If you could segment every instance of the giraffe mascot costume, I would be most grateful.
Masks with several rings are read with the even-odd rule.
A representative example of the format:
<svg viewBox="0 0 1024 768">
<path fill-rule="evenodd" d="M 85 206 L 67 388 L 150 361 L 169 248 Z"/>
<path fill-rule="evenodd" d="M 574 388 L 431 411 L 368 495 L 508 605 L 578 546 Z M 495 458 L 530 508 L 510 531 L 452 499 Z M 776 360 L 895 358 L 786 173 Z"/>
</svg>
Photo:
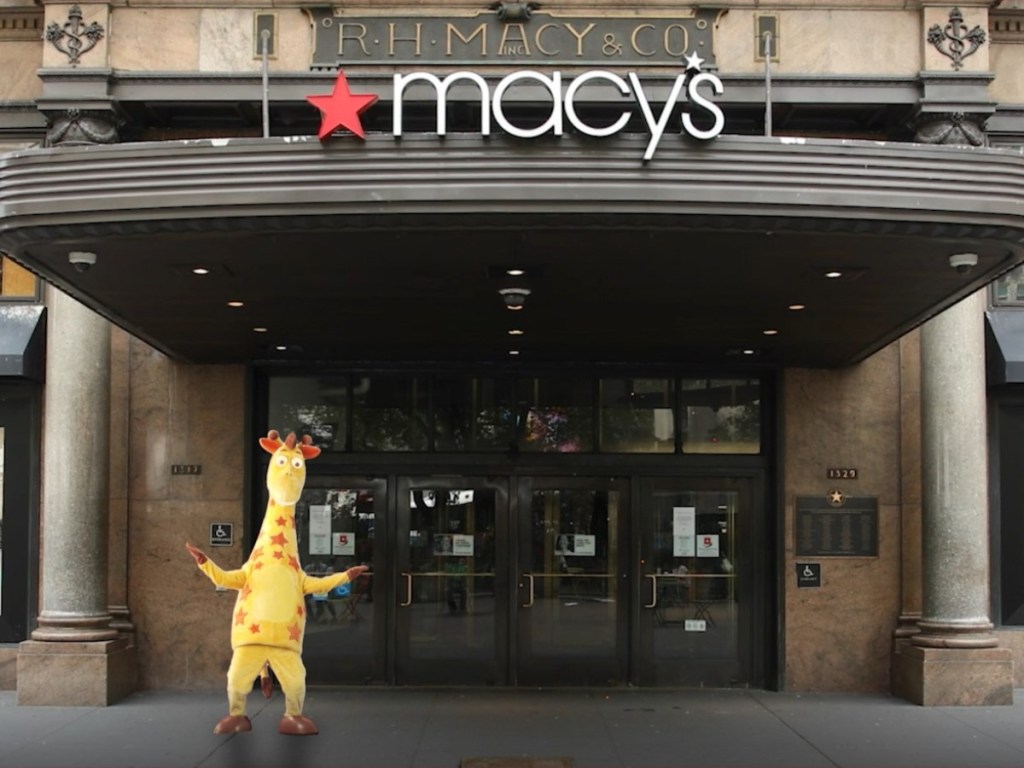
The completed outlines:
<svg viewBox="0 0 1024 768">
<path fill-rule="evenodd" d="M 261 448 L 272 454 L 267 474 L 269 502 L 256 544 L 248 560 L 240 569 L 229 571 L 222 570 L 200 550 L 186 542 L 186 547 L 200 568 L 216 585 L 238 591 L 233 617 L 231 637 L 233 656 L 227 675 L 229 714 L 217 723 L 214 733 L 227 734 L 251 730 L 251 722 L 245 713 L 246 699 L 256 677 L 261 676 L 261 686 L 266 694 L 266 666 L 270 667 L 278 678 L 285 696 L 285 713 L 279 725 L 279 732 L 290 735 L 310 735 L 319 733 L 315 723 L 302 714 L 305 694 L 305 670 L 301 657 L 306 615 L 304 595 L 325 592 L 356 579 L 367 567 L 356 566 L 343 572 L 321 577 L 308 576 L 302 569 L 298 555 L 295 525 L 295 506 L 301 496 L 306 476 L 306 462 L 321 453 L 308 435 L 297 441 L 293 432 L 283 442 L 275 429 L 260 441 Z"/>
</svg>

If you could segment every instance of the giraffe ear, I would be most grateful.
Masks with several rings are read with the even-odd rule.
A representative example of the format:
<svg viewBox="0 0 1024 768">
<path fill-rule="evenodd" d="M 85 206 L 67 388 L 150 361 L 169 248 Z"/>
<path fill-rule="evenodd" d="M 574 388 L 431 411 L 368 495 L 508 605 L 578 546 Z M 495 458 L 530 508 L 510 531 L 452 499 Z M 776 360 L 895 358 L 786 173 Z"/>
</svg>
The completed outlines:
<svg viewBox="0 0 1024 768">
<path fill-rule="evenodd" d="M 305 460 L 309 460 L 315 458 L 321 454 L 321 448 L 311 445 L 303 444 L 299 446 L 299 448 Z"/>
<path fill-rule="evenodd" d="M 268 437 L 260 438 L 259 441 L 260 446 L 267 452 L 271 454 L 275 453 L 276 451 L 282 444 L 278 438 L 278 433 L 272 430 Z"/>
</svg>

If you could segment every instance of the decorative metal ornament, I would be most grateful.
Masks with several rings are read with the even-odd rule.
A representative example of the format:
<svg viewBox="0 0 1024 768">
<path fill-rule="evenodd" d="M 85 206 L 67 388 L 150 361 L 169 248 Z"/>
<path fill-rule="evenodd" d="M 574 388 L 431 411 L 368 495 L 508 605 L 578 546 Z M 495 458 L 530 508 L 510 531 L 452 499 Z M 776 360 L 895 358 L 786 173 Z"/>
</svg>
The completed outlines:
<svg viewBox="0 0 1024 768">
<path fill-rule="evenodd" d="M 48 146 L 71 146 L 118 143 L 120 139 L 118 129 L 121 121 L 115 114 L 106 112 L 83 110 L 71 108 L 53 118 L 47 137 Z"/>
<path fill-rule="evenodd" d="M 932 25 L 927 34 L 927 40 L 941 53 L 951 59 L 953 68 L 958 71 L 963 65 L 963 60 L 976 52 L 979 47 L 986 41 L 986 33 L 978 24 L 968 31 L 963 19 L 963 15 L 959 8 L 954 8 L 949 15 L 949 22 L 944 28 L 938 24 Z"/>
<path fill-rule="evenodd" d="M 83 24 L 83 15 L 80 7 L 76 4 L 71 7 L 68 16 L 68 21 L 62 26 L 56 22 L 52 22 L 46 27 L 45 37 L 57 49 L 68 56 L 71 66 L 78 66 L 81 55 L 92 49 L 104 36 L 104 30 L 103 26 L 94 21 L 87 26 Z"/>
<path fill-rule="evenodd" d="M 919 116 L 916 121 L 916 133 L 914 139 L 918 143 L 969 146 L 986 146 L 985 123 L 988 116 L 970 114 L 962 112 L 951 112 L 949 113 L 932 113 Z"/>
<path fill-rule="evenodd" d="M 505 22 L 526 21 L 531 17 L 533 10 L 539 7 L 537 3 L 529 2 L 507 2 L 504 0 L 493 4 L 491 8 L 497 11 L 497 15 L 500 20 Z"/>
</svg>

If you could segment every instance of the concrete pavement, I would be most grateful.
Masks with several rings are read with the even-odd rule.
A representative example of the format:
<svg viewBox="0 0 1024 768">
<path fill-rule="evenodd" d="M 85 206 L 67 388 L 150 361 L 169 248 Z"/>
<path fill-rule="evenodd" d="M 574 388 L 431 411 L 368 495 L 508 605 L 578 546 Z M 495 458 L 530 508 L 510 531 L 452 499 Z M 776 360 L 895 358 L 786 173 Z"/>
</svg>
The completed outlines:
<svg viewBox="0 0 1024 768">
<path fill-rule="evenodd" d="M 284 702 L 278 690 L 270 702 L 253 692 L 248 703 L 254 731 L 226 737 L 213 735 L 212 726 L 227 710 L 222 692 L 140 692 L 107 708 L 18 707 L 14 692 L 0 692 L 0 766 L 24 768 L 124 768 L 352 766 L 371 768 L 579 768 L 693 766 L 895 768 L 1024 768 L 1024 690 L 1016 691 L 1014 706 L 978 708 L 924 708 L 885 695 L 793 694 L 743 690 L 645 690 L 429 689 L 346 688 L 309 690 L 305 712 L 319 724 L 319 736 L 290 738 L 276 733 Z"/>
</svg>

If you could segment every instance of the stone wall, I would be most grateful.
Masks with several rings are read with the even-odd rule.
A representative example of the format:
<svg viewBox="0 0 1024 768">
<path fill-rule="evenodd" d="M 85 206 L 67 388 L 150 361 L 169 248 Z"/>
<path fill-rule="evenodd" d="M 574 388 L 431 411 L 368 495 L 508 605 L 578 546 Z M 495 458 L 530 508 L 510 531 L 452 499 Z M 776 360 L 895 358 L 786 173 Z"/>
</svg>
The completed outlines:
<svg viewBox="0 0 1024 768">
<path fill-rule="evenodd" d="M 782 584 L 785 628 L 784 681 L 787 691 L 888 691 L 890 654 L 901 607 L 902 521 L 901 496 L 901 348 L 896 342 L 857 366 L 839 371 L 795 369 L 785 371 L 782 384 L 783 472 L 785 535 Z M 794 523 L 796 497 L 823 496 L 835 488 L 848 496 L 877 498 L 879 552 L 877 557 L 799 557 L 821 564 L 821 587 L 797 589 Z M 827 480 L 825 471 L 830 467 L 857 468 L 857 480 Z"/>
<path fill-rule="evenodd" d="M 245 442 L 245 369 L 240 366 L 206 366 L 177 364 L 137 339 L 115 347 L 115 394 L 128 421 L 114 422 L 114 435 L 127 435 L 120 443 L 128 458 L 121 456 L 113 463 L 122 474 L 120 498 L 111 500 L 127 509 L 125 540 L 128 609 L 137 639 L 140 688 L 220 688 L 230 660 L 229 619 L 235 592 L 217 592 L 207 578 L 199 572 L 184 546 L 187 540 L 206 550 L 223 568 L 239 568 L 243 561 L 245 468 L 248 454 Z M 211 523 L 234 523 L 234 547 L 209 548 Z M 171 467 L 176 464 L 201 465 L 201 475 L 172 475 Z M 122 577 L 112 556 L 111 577 L 116 584 Z"/>
</svg>

